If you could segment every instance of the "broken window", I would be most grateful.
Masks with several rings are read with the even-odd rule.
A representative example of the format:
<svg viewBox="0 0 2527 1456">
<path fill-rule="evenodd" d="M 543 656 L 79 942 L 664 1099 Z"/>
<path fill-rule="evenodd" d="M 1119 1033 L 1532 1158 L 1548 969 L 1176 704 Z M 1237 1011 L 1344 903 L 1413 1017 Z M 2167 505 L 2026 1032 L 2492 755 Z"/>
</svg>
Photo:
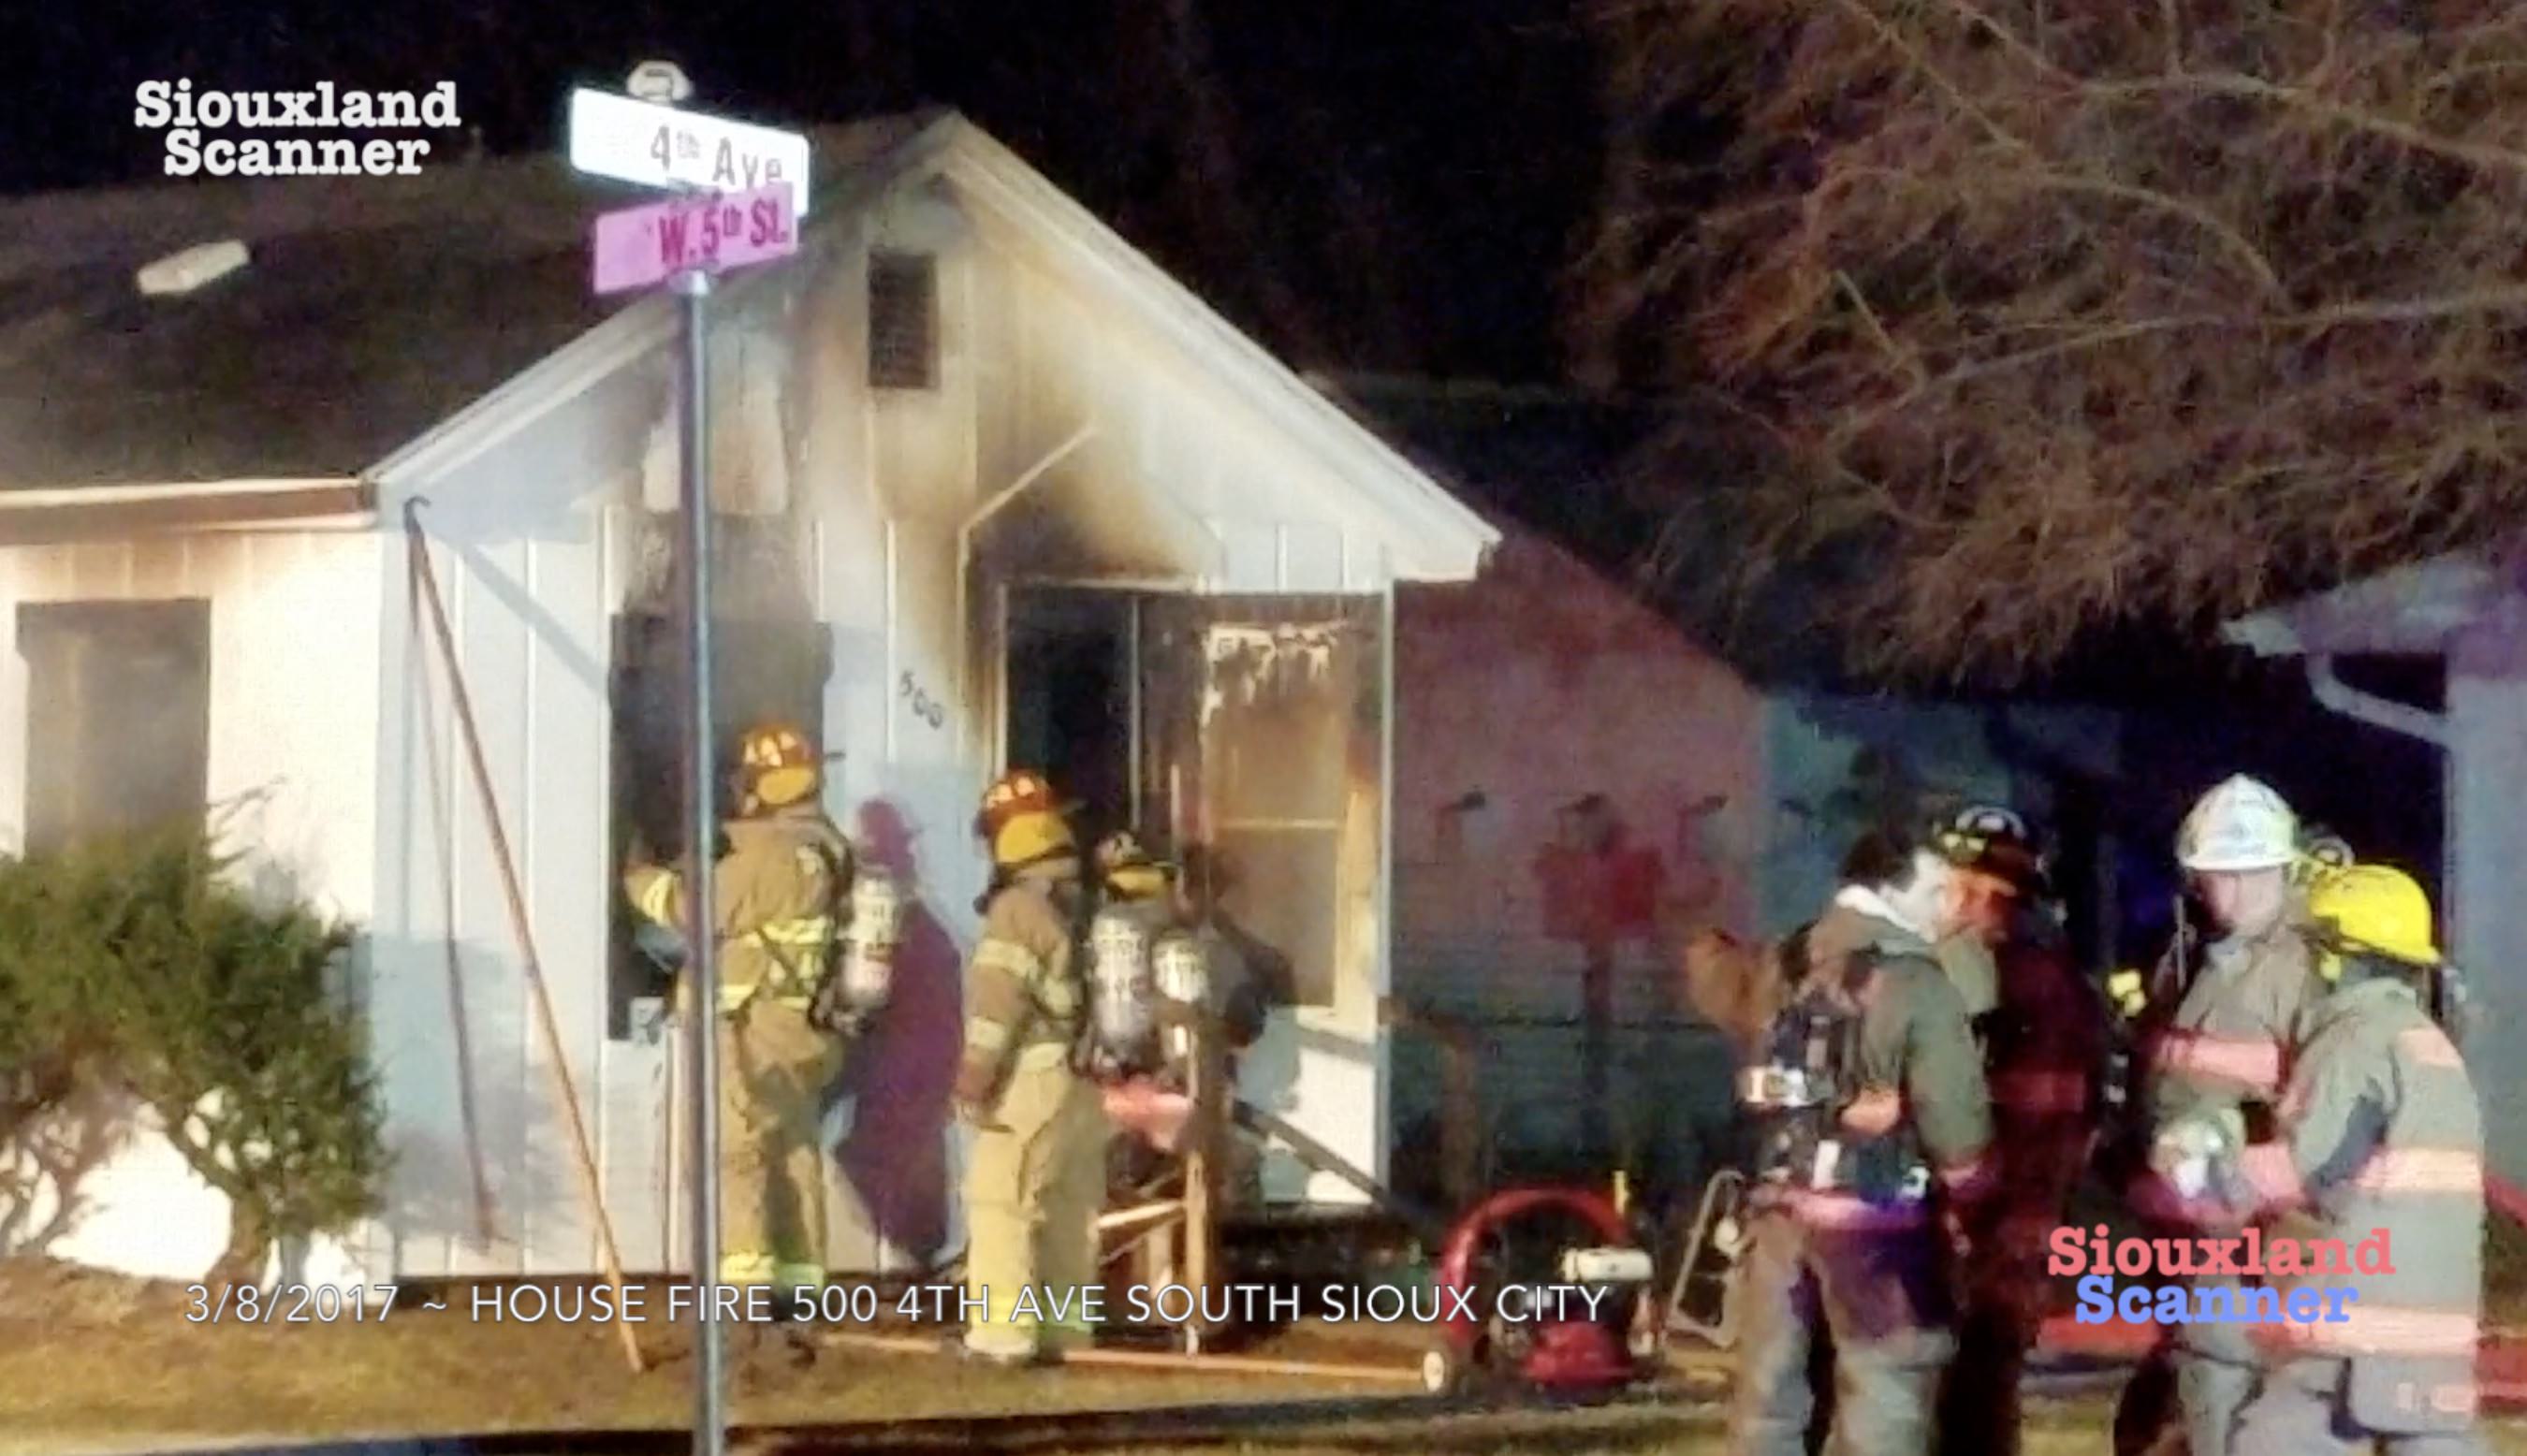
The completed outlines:
<svg viewBox="0 0 2527 1456">
<path fill-rule="evenodd" d="M 870 253 L 867 273 L 868 306 L 869 377 L 873 388 L 926 391 L 938 383 L 938 308 L 935 260 L 929 255 L 879 250 Z"/>
<path fill-rule="evenodd" d="M 688 688 L 682 624 L 670 615 L 633 614 L 616 618 L 612 682 L 612 866 L 620 867 L 637 839 L 659 863 L 674 864 L 684 855 L 689 776 L 685 755 Z M 723 821 L 738 812 L 734 798 L 736 738 L 748 727 L 766 720 L 788 721 L 821 744 L 825 685 L 831 671 L 831 635 L 821 624 L 720 620 L 712 623 L 714 806 Z M 633 1000 L 667 993 L 670 972 L 641 941 L 668 950 L 666 939 L 654 934 L 637 939 L 643 926 L 617 884 L 608 897 L 614 907 L 607 1036 L 629 1040 Z"/>
<path fill-rule="evenodd" d="M 20 606 L 18 616 L 19 649 L 28 668 L 26 848 L 28 853 L 55 852 L 89 838 L 202 826 L 206 806 L 209 704 L 210 604 L 206 599 L 144 602 L 87 602 Z"/>
</svg>

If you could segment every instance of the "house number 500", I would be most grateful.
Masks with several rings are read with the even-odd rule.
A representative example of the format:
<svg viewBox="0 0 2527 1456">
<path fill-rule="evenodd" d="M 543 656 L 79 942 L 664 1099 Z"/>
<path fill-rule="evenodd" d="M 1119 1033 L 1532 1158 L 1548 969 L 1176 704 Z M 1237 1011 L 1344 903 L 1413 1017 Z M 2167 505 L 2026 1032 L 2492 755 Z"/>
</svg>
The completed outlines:
<svg viewBox="0 0 2527 1456">
<path fill-rule="evenodd" d="M 932 698 L 916 684 L 910 674 L 907 672 L 902 675 L 900 682 L 901 695 L 910 706 L 912 712 L 935 728 L 943 727 L 945 715 L 944 706 Z"/>
</svg>

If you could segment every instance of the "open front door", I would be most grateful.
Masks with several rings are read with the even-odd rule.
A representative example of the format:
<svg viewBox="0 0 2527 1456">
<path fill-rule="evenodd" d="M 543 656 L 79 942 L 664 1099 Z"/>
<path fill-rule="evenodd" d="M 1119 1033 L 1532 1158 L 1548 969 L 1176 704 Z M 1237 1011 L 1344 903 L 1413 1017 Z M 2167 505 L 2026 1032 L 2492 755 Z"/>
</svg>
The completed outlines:
<svg viewBox="0 0 2527 1456">
<path fill-rule="evenodd" d="M 1376 598 L 1159 598 L 1145 600 L 1139 623 L 1143 721 L 1139 801 L 1144 829 L 1182 857 L 1196 900 L 1276 1006 L 1264 1036 L 1240 1058 L 1240 1096 L 1282 1119 L 1370 1178 L 1384 1179 L 1387 1053 L 1378 1015 L 1385 974 L 1381 894 L 1383 672 Z M 1267 1202 L 1358 1203 L 1363 1195 L 1339 1179 L 1315 1173 L 1276 1146 L 1263 1165 L 1263 1194 Z"/>
</svg>

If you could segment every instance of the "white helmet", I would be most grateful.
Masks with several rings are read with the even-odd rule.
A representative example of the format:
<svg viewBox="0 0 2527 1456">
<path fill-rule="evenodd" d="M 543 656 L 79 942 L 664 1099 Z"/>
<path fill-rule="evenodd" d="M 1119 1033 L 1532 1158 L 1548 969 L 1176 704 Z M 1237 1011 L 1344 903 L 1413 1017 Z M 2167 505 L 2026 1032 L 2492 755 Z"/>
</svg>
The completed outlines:
<svg viewBox="0 0 2527 1456">
<path fill-rule="evenodd" d="M 2189 813 L 2178 834 L 2177 859 L 2186 870 L 2199 872 L 2249 871 L 2284 868 L 2297 860 L 2297 828 L 2295 815 L 2278 793 L 2262 782 L 2244 776 L 2234 776 L 2203 795 Z"/>
</svg>

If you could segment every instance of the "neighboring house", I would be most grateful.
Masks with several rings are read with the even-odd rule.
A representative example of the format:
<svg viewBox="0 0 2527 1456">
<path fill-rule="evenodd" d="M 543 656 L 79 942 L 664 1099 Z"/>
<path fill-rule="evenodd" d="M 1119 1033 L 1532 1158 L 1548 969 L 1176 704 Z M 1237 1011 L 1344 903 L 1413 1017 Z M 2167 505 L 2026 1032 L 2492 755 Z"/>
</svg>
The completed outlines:
<svg viewBox="0 0 2527 1456">
<path fill-rule="evenodd" d="M 1864 826 L 1887 813 L 1974 797 L 2006 801 L 2071 836 L 2066 860 L 2084 901 L 2113 901 L 2111 834 L 2077 800 L 2119 774 L 2120 714 L 2071 705 L 2005 706 L 1866 695 L 1809 667 L 1723 653 L 1631 578 L 1634 554 L 1660 527 L 1655 504 L 1631 505 L 1624 459 L 1650 423 L 1638 409 L 1591 404 L 1558 390 L 1347 376 L 1323 384 L 1487 514 L 1505 539 L 1476 582 L 1409 586 L 1398 604 L 1395 993 L 1423 1021 L 1454 1029 L 1480 1068 L 1477 1084 L 1498 1164 L 1524 1171 L 1608 1169 L 1619 1157 L 1668 1189 L 1694 1182 L 1727 1104 L 1728 1074 L 1717 1034 L 1683 1008 L 1674 950 L 1691 929 L 1714 926 L 1747 938 L 1779 936 L 1822 909 L 1842 851 Z M 1437 1035 L 1401 1043 L 1403 1126 L 1439 1126 L 1450 1095 Z M 1593 982 L 1605 1026 L 1591 1033 L 1587 1003 Z"/>
<path fill-rule="evenodd" d="M 267 790 L 238 834 L 254 875 L 359 923 L 355 982 L 382 1071 L 393 1172 L 385 1214 L 311 1263 L 360 1280 L 590 1272 L 598 1258 L 492 846 L 419 565 L 425 543 L 524 898 L 616 1243 L 633 1271 L 683 1266 L 671 1042 L 616 886 L 629 844 L 679 849 L 680 718 L 670 566 L 678 495 L 674 303 L 589 297 L 588 226 L 627 196 L 542 159 L 447 169 L 411 179 L 174 187 L 13 202 L 0 239 L 0 821 L 11 848 Z M 1392 614 L 1400 583 L 1469 580 L 1498 537 L 1487 525 L 970 124 L 940 113 L 813 132 L 817 173 L 801 257 L 720 287 L 710 335 L 720 735 L 766 712 L 799 719 L 834 751 L 826 807 L 919 896 L 889 1029 L 849 1074 L 858 1098 L 836 1173 L 838 1266 L 866 1273 L 918 1267 L 954 1242 L 944 1132 L 961 963 L 986 869 L 967 828 L 979 791 L 1006 762 L 1044 767 L 1087 798 L 1087 830 L 1136 819 L 1169 846 L 1209 848 L 1227 914 L 1287 962 L 1293 1000 L 1245 1062 L 1247 1092 L 1371 1176 L 1388 1171 Z M 99 1177 L 119 1191 L 56 1252 L 145 1272 L 197 1276 L 225 1230 L 204 1194 L 138 1151 Z M 234 238 L 248 261 L 186 291 L 142 295 L 133 272 L 164 255 Z M 1276 1153 L 1264 1178 L 1275 1205 L 1354 1205 L 1358 1193 Z"/>
<path fill-rule="evenodd" d="M 2527 1180 L 2527 1116 L 2509 1113 L 2500 1068 L 2527 1063 L 2527 913 L 2516 890 L 2527 859 L 2527 817 L 2519 807 L 2527 777 L 2527 557 L 2475 552 L 2433 559 L 2247 616 L 2227 626 L 2226 636 L 2267 657 L 2302 658 L 2315 700 L 2352 720 L 2432 745 L 2444 753 L 2441 864 L 2411 867 L 2440 885 L 2439 915 L 2448 949 L 2467 971 L 2478 1010 L 2464 1049 L 2483 1093 L 2492 1167 L 2508 1180 Z M 2363 659 L 2403 659 L 2441 670 L 2440 705 L 2427 707 L 2356 688 L 2343 678 L 2339 666 Z"/>
</svg>

